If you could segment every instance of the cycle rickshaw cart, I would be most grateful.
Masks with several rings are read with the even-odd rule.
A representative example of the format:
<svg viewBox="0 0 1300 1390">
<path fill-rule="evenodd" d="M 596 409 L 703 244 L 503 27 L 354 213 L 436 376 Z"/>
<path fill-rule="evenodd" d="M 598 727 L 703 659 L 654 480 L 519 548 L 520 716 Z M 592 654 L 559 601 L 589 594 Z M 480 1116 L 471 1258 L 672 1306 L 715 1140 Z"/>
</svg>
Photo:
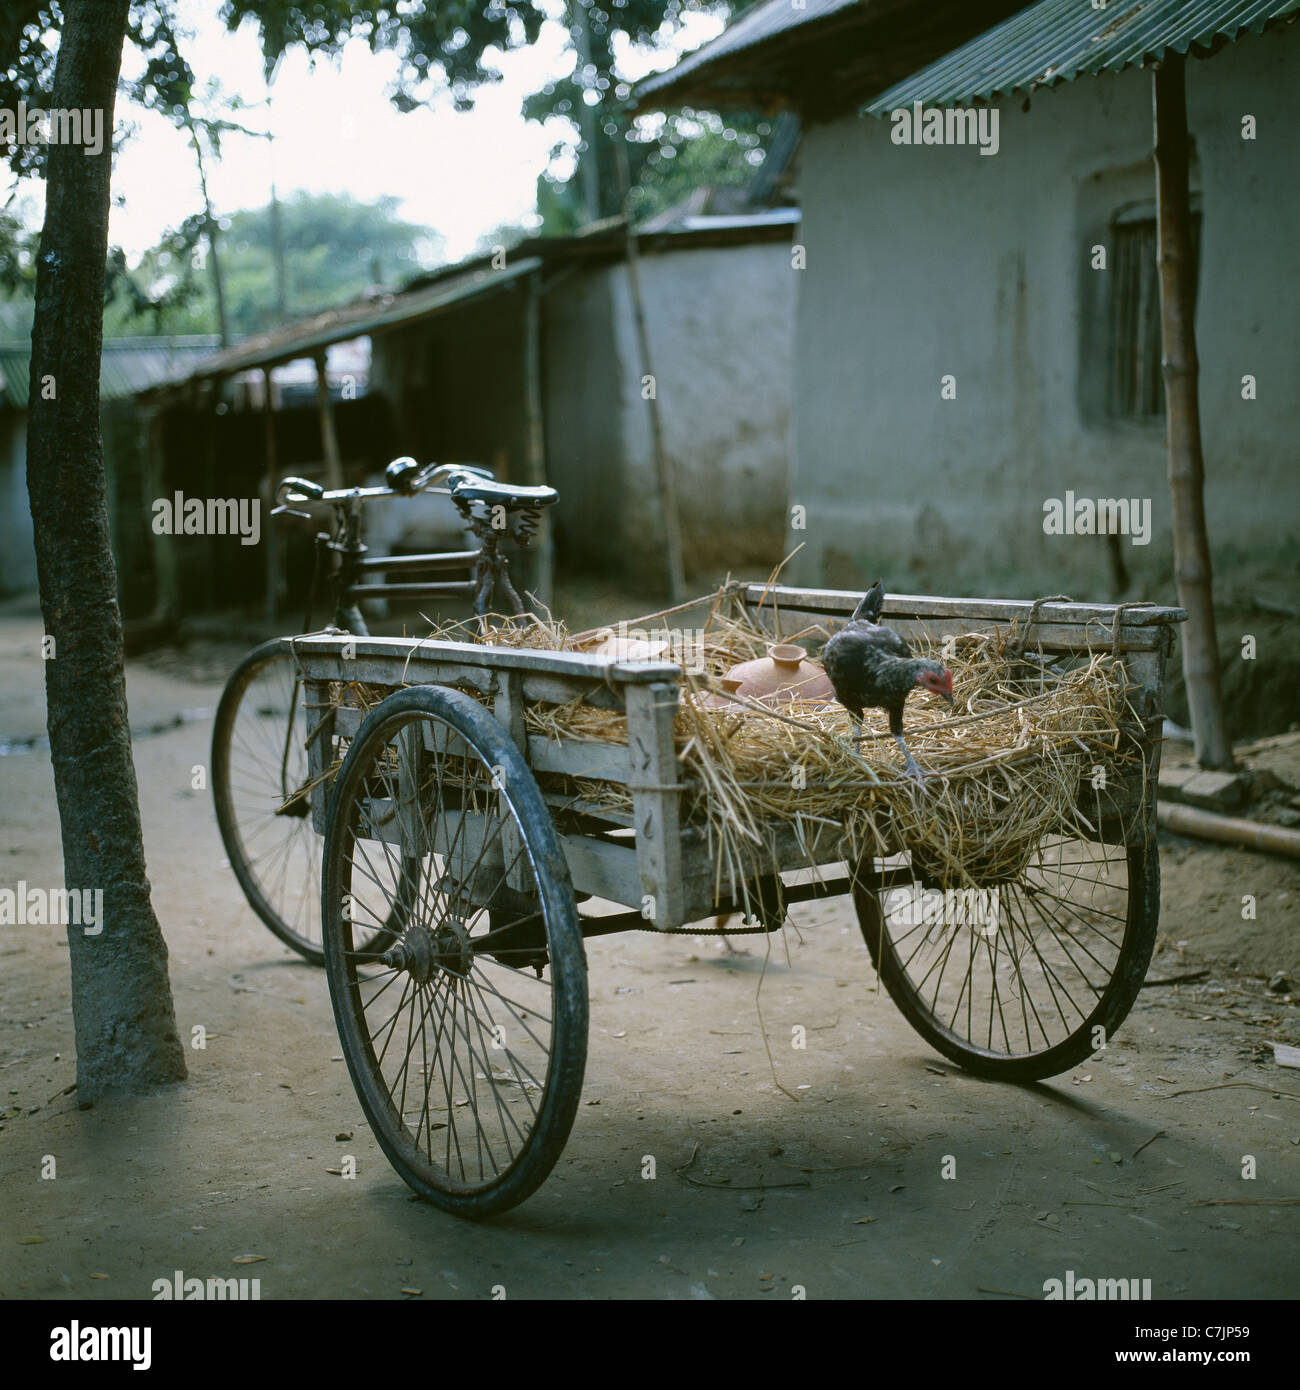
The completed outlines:
<svg viewBox="0 0 1300 1390">
<path fill-rule="evenodd" d="M 758 873 L 741 886 L 721 875 L 708 827 L 691 814 L 677 717 L 691 694 L 679 663 L 470 642 L 320 635 L 284 639 L 302 680 L 311 783 L 333 789 L 311 798 L 310 822 L 324 840 L 320 909 L 325 961 L 340 1040 L 366 1117 L 396 1171 L 418 1192 L 456 1214 L 482 1217 L 511 1207 L 536 1190 L 558 1158 L 578 1108 L 588 1040 L 585 938 L 625 930 L 703 933 L 703 919 L 747 911 L 745 931 L 776 931 L 790 904 L 840 894 L 850 896 L 880 980 L 916 1030 L 941 1053 L 981 1075 L 1021 1081 L 1056 1075 L 1092 1055 L 1125 1018 L 1140 989 L 1155 941 L 1159 899 L 1155 812 L 1164 670 L 1183 611 L 1172 608 L 889 596 L 883 619 L 914 643 L 1017 632 L 1023 655 L 1030 622 L 1039 675 L 1103 654 L 1124 670 L 1126 719 L 1114 742 L 1110 779 L 1080 780 L 1077 815 L 1034 846 L 1033 854 L 993 875 L 1005 906 L 1001 926 L 937 931 L 896 910 L 897 894 L 946 880 L 888 834 L 846 858 L 843 836 L 827 825 L 771 827 Z M 847 619 L 860 594 L 769 585 L 731 586 L 732 596 L 773 640 Z M 618 740 L 562 736 L 538 722 L 537 710 L 593 710 L 627 722 Z"/>
</svg>

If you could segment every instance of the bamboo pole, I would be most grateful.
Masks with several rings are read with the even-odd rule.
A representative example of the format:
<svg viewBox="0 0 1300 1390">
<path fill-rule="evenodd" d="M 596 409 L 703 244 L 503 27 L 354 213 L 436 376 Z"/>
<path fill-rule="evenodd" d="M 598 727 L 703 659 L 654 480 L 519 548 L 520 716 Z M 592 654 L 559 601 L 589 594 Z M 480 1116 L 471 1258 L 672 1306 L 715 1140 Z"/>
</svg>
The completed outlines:
<svg viewBox="0 0 1300 1390">
<path fill-rule="evenodd" d="M 264 367 L 262 371 L 264 390 L 263 414 L 266 493 L 266 521 L 270 523 L 270 512 L 274 504 L 277 484 L 278 462 L 276 448 L 272 367 Z M 278 610 L 278 538 L 274 524 L 266 524 L 263 531 L 265 547 L 265 613 L 268 621 L 276 621 Z"/>
<path fill-rule="evenodd" d="M 646 399 L 649 412 L 652 451 L 664 533 L 667 577 L 670 599 L 675 605 L 687 597 L 682 549 L 675 466 L 664 445 L 660 409 L 657 392 L 658 380 L 652 365 L 639 277 L 637 248 L 630 207 L 630 183 L 625 149 L 621 135 L 616 142 L 616 161 L 619 173 L 626 240 L 626 260 L 633 312 L 643 374 L 652 380 L 654 388 Z"/>
<path fill-rule="evenodd" d="M 1300 832 L 1279 826 L 1222 816 L 1184 805 L 1160 802 L 1157 808 L 1157 819 L 1160 826 L 1176 833 L 1300 859 Z"/>
<path fill-rule="evenodd" d="M 546 484 L 544 421 L 541 376 L 541 289 L 536 274 L 528 276 L 526 290 L 524 336 L 525 419 L 525 461 L 526 483 L 533 486 Z M 553 597 L 554 544 L 550 508 L 543 508 L 540 513 L 538 531 L 532 547 L 537 557 L 535 596 L 549 610 Z"/>
<path fill-rule="evenodd" d="M 1154 73 L 1154 105 L 1158 248 L 1162 326 L 1162 366 L 1167 416 L 1168 478 L 1171 495 L 1175 568 L 1179 602 L 1190 614 L 1182 636 L 1182 663 L 1198 764 L 1206 768 L 1231 769 L 1234 765 L 1222 698 L 1213 603 L 1211 561 L 1204 511 L 1204 471 L 1199 416 L 1188 182 L 1189 147 L 1185 95 L 1185 59 L 1170 52 Z"/>
<path fill-rule="evenodd" d="M 317 406 L 325 468 L 325 486 L 331 490 L 340 489 L 343 485 L 341 460 L 332 406 L 329 396 L 326 353 L 322 351 L 315 356 L 317 395 Z"/>
<path fill-rule="evenodd" d="M 155 567 L 155 591 L 154 618 L 170 622 L 179 615 L 181 606 L 175 535 L 155 537 L 153 556 Z M 155 407 L 150 409 L 147 421 L 147 446 L 146 461 L 147 495 L 157 498 L 170 497 L 166 465 L 166 428 L 163 408 Z"/>
</svg>

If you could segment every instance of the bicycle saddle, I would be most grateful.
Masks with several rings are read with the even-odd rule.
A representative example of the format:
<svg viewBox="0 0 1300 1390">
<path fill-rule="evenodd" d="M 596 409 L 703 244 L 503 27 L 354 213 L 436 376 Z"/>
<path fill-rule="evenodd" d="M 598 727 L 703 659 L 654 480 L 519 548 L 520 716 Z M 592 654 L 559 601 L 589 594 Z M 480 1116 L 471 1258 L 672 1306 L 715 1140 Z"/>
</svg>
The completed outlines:
<svg viewBox="0 0 1300 1390">
<path fill-rule="evenodd" d="M 511 509 L 530 509 L 548 506 L 556 502 L 559 496 L 556 490 L 548 486 L 521 486 L 480 479 L 468 479 L 463 477 L 450 479 L 449 486 L 450 495 L 454 501 L 482 502 L 488 505 L 499 505 Z"/>
</svg>

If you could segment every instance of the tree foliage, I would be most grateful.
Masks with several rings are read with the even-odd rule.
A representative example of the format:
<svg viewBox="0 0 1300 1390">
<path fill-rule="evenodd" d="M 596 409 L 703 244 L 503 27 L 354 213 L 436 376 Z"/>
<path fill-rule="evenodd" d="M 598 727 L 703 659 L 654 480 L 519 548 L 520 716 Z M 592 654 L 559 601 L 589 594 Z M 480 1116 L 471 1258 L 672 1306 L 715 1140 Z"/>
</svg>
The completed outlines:
<svg viewBox="0 0 1300 1390">
<path fill-rule="evenodd" d="M 569 138 L 557 139 L 538 188 L 538 205 L 546 231 L 570 232 L 589 218 L 621 212 L 621 178 L 616 164 L 618 144 L 623 144 L 631 189 L 644 197 L 638 211 L 659 211 L 699 183 L 721 185 L 741 183 L 762 160 L 769 126 L 755 116 L 720 122 L 691 113 L 630 123 L 624 109 L 632 89 L 619 75 L 618 55 L 628 46 L 660 44 L 679 31 L 686 14 L 738 15 L 754 0 L 569 0 L 562 12 L 575 62 L 569 72 L 524 100 L 523 115 L 538 122 L 559 118 L 569 123 Z M 499 56 L 535 42 L 555 6 L 540 0 L 460 0 L 413 9 L 401 0 L 363 5 L 330 0 L 226 0 L 220 13 L 231 30 L 248 18 L 258 25 L 269 70 L 288 46 L 301 45 L 314 54 L 334 56 L 353 38 L 398 55 L 402 63 L 391 95 L 400 110 L 414 110 L 440 91 L 449 91 L 456 109 L 472 109 L 478 89 L 500 81 Z M 584 165 L 594 165 L 597 205 L 589 209 L 582 191 Z"/>
<path fill-rule="evenodd" d="M 280 213 L 286 272 L 286 312 L 291 316 L 346 302 L 376 284 L 391 287 L 410 278 L 435 251 L 440 239 L 431 229 L 399 219 L 395 196 L 365 204 L 345 195 L 300 193 L 280 202 Z M 215 333 L 216 313 L 210 281 L 204 271 L 204 218 L 198 213 L 167 234 L 118 285 L 107 313 L 106 332 L 127 336 L 143 331 L 166 333 Z M 270 206 L 237 212 L 222 219 L 222 268 L 230 329 L 236 337 L 266 331 L 277 324 Z"/>
</svg>

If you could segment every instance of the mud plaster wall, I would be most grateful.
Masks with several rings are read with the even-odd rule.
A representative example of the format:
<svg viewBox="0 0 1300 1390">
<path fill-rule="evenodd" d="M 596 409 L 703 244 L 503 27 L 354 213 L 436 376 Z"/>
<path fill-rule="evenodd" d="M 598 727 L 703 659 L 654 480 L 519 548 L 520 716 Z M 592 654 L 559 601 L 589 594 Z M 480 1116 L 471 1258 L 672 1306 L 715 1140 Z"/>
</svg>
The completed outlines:
<svg viewBox="0 0 1300 1390">
<path fill-rule="evenodd" d="M 893 589 L 1014 596 L 1064 591 L 1081 600 L 1113 597 L 1105 539 L 1043 535 L 1043 502 L 1071 488 L 1079 497 L 1151 497 L 1154 539 L 1145 547 L 1122 543 L 1131 596 L 1166 601 L 1174 596 L 1163 427 L 1100 419 L 1090 403 L 1097 365 L 1086 321 L 1090 246 L 1135 188 L 1154 199 L 1151 74 L 1137 70 L 1075 81 L 1034 95 L 1027 115 L 1021 97 L 1000 104 L 1000 153 L 989 158 L 971 147 L 895 147 L 889 122 L 852 116 L 807 131 L 802 157 L 803 240 L 809 264 L 799 277 L 791 498 L 808 508 L 807 548 L 791 571 L 802 581 L 854 586 L 884 573 Z M 1210 59 L 1187 64 L 1188 107 L 1203 216 L 1197 320 L 1207 513 L 1221 597 L 1295 569 L 1300 472 L 1295 385 L 1300 366 L 1295 257 L 1300 221 L 1293 97 L 1300 70 L 1300 27 L 1279 35 L 1245 36 Z M 1258 400 L 1241 400 L 1241 377 L 1250 372 L 1258 379 Z M 1241 117 L 1250 112 L 1259 122 L 1256 141 L 1241 140 Z M 940 377 L 956 376 L 957 399 L 940 400 Z"/>
<path fill-rule="evenodd" d="M 780 557 L 788 480 L 795 281 L 789 244 L 779 242 L 671 252 L 645 257 L 639 262 L 648 336 L 666 450 L 676 465 L 684 552 L 688 569 L 775 564 Z M 641 368 L 626 267 L 607 270 L 615 313 L 626 464 L 624 495 L 630 545 L 655 548 L 659 535 L 648 407 L 642 397 Z"/>
</svg>

